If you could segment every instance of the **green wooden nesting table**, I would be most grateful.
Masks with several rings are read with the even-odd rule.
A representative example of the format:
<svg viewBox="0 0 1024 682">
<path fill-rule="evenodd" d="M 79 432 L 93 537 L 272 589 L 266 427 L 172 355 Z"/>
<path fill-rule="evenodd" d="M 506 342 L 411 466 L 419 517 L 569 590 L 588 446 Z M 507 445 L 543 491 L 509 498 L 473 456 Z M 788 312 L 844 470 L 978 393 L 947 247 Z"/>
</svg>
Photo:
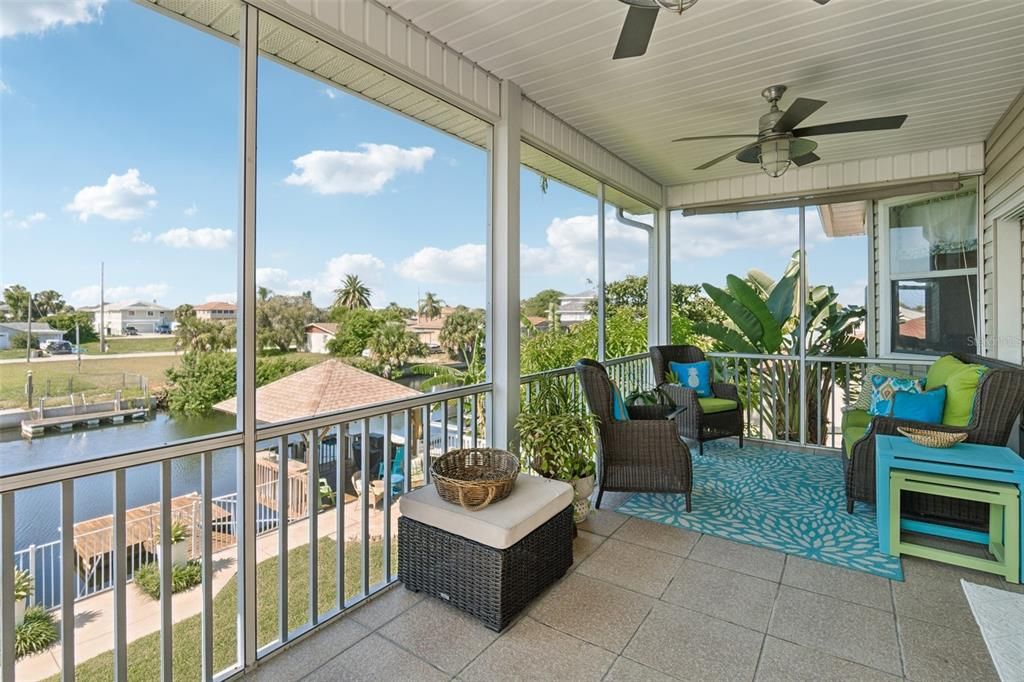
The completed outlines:
<svg viewBox="0 0 1024 682">
<path fill-rule="evenodd" d="M 1020 552 L 1020 534 L 1024 524 L 1024 506 L 1020 502 L 1020 492 L 1024 485 L 1024 460 L 1009 448 L 963 443 L 947 449 L 926 448 L 901 437 L 879 435 L 876 440 L 876 506 L 879 543 L 882 552 L 894 555 L 909 554 L 1002 575 L 1010 582 L 1019 582 Z M 914 491 L 988 503 L 990 507 L 990 525 L 987 533 L 938 524 L 900 518 L 899 496 L 903 490 Z M 901 541 L 901 530 L 909 531 L 982 544 L 996 557 L 995 561 Z"/>
</svg>

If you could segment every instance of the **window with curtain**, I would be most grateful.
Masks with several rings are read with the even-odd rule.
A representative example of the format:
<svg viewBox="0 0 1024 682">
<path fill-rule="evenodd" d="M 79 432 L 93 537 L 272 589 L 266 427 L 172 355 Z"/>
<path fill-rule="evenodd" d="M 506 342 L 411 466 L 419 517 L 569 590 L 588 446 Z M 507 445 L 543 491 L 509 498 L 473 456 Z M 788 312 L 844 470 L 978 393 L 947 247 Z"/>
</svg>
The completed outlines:
<svg viewBox="0 0 1024 682">
<path fill-rule="evenodd" d="M 939 354 L 952 351 L 977 352 L 978 326 L 978 202 L 976 182 L 970 182 L 957 192 L 888 205 L 883 218 L 887 220 L 888 250 L 889 339 L 890 351 L 900 353 Z"/>
</svg>

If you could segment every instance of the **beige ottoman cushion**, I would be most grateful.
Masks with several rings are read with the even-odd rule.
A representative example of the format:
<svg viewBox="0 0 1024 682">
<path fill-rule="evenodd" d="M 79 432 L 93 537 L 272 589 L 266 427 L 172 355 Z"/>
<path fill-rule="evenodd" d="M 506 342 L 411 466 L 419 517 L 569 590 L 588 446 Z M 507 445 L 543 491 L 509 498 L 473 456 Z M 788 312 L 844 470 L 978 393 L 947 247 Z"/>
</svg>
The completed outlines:
<svg viewBox="0 0 1024 682">
<path fill-rule="evenodd" d="M 511 494 L 505 499 L 479 511 L 471 512 L 442 500 L 432 484 L 403 495 L 399 500 L 399 508 L 402 515 L 419 522 L 497 549 L 505 549 L 515 544 L 570 505 L 574 495 L 573 488 L 567 483 L 530 475 L 520 475 Z"/>
</svg>

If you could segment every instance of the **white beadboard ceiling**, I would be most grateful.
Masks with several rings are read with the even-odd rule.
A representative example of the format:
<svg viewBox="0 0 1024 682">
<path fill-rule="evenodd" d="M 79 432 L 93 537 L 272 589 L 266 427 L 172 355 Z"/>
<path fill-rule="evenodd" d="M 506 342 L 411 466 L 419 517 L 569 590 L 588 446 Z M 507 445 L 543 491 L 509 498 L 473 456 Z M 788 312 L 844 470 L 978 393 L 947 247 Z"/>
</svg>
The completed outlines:
<svg viewBox="0 0 1024 682">
<path fill-rule="evenodd" d="M 811 0 L 702 0 L 681 16 L 662 11 L 647 55 L 615 62 L 610 58 L 627 7 L 615 0 L 390 0 L 385 5 L 497 76 L 517 82 L 524 94 L 659 182 L 669 185 L 750 174 L 754 168 L 730 159 L 705 172 L 692 168 L 741 144 L 742 139 L 670 144 L 672 137 L 756 132 L 757 118 L 768 109 L 759 92 L 769 84 L 788 84 L 784 107 L 797 96 L 828 100 L 828 105 L 806 120 L 810 124 L 905 113 L 910 116 L 902 130 L 817 137 L 819 155 L 825 163 L 981 142 L 1024 85 L 1024 0 L 833 0 L 823 8 Z"/>
</svg>

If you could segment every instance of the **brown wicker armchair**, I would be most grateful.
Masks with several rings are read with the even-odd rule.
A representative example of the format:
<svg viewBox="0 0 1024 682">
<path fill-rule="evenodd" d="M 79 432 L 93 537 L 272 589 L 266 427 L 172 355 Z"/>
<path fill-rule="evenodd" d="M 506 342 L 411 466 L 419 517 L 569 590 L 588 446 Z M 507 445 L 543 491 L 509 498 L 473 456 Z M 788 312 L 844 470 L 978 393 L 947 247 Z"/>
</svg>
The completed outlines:
<svg viewBox="0 0 1024 682">
<path fill-rule="evenodd" d="M 961 362 L 982 364 L 990 368 L 982 376 L 978 384 L 971 420 L 965 427 L 928 424 L 882 416 L 873 417 L 867 430 L 863 436 L 851 443 L 844 443 L 844 448 L 849 445 L 849 456 L 844 457 L 844 465 L 847 511 L 852 513 L 856 501 L 875 504 L 875 435 L 900 435 L 896 429 L 900 426 L 923 427 L 930 430 L 968 433 L 967 442 L 990 445 L 1006 446 L 1014 424 L 1024 408 L 1024 370 L 1016 365 L 973 354 L 953 353 Z M 918 493 L 905 493 L 903 508 L 907 515 L 920 518 L 932 518 L 970 527 L 986 528 L 988 520 L 988 506 L 981 503 L 944 498 Z"/>
<path fill-rule="evenodd" d="M 617 421 L 613 419 L 612 408 L 613 403 L 611 382 L 604 367 L 596 361 L 586 359 L 576 362 L 575 370 L 583 389 L 588 406 L 598 421 L 598 461 L 599 491 L 595 507 L 599 508 L 604 491 L 629 492 L 672 492 L 686 494 L 686 510 L 691 511 L 692 469 L 689 447 L 679 439 L 677 427 L 672 418 L 678 419 L 678 411 L 661 405 L 627 406 L 630 421 Z"/>
<path fill-rule="evenodd" d="M 665 380 L 670 370 L 670 362 L 693 363 L 705 360 L 704 352 L 695 346 L 685 345 L 650 346 L 650 355 L 653 366 L 655 383 L 679 406 L 687 408 L 677 419 L 680 436 L 698 441 L 701 455 L 705 441 L 738 435 L 739 447 L 743 445 L 744 420 L 743 407 L 737 387 L 732 384 L 713 381 L 711 385 L 714 398 L 729 400 L 735 403 L 735 408 L 712 411 L 705 410 L 694 390 Z"/>
</svg>

